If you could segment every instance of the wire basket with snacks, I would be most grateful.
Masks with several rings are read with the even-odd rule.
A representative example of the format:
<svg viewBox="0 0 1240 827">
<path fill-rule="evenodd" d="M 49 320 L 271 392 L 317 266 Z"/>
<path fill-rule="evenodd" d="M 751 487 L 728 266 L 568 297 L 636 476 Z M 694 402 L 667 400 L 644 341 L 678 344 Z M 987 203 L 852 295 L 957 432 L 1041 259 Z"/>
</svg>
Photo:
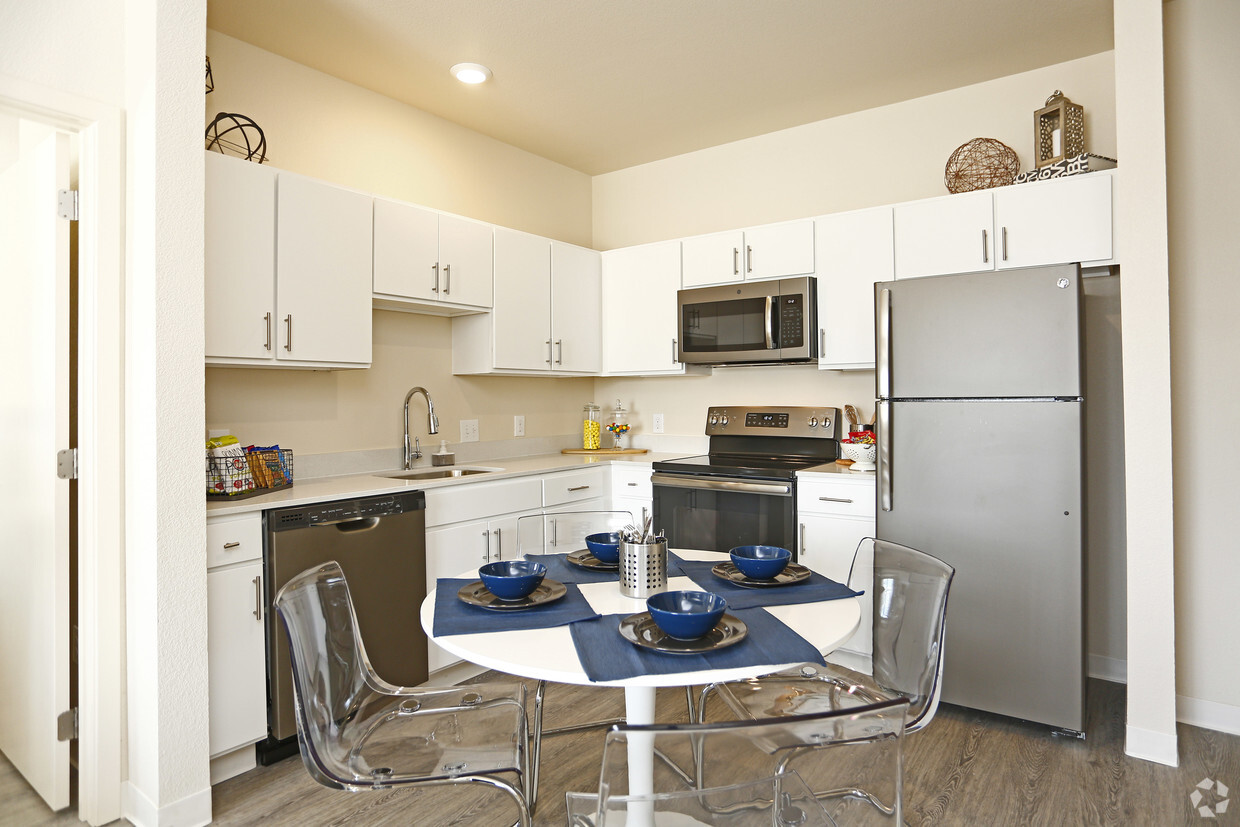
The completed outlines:
<svg viewBox="0 0 1240 827">
<path fill-rule="evenodd" d="M 208 439 L 206 455 L 206 497 L 213 499 L 242 499 L 293 485 L 293 451 L 278 447 L 242 446 L 234 435 Z"/>
</svg>

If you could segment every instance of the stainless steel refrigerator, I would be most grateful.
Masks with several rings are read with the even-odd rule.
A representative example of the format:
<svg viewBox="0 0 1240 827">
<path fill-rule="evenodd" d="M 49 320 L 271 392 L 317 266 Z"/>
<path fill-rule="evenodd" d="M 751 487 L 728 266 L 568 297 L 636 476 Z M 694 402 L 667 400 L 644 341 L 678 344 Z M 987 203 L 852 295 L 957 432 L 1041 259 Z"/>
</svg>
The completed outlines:
<svg viewBox="0 0 1240 827">
<path fill-rule="evenodd" d="M 928 552 L 957 568 L 948 608 L 942 700 L 1081 733 L 1084 729 L 1084 584 L 1082 302 L 1080 267 L 1074 264 L 996 272 L 907 279 L 876 284 L 876 387 L 879 442 L 877 536 Z"/>
</svg>

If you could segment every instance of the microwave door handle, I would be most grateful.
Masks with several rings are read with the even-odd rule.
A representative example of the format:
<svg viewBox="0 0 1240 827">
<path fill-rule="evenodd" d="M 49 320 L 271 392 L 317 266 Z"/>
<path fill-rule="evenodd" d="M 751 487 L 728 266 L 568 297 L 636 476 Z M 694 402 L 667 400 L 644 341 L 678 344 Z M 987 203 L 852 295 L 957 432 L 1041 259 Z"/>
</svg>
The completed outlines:
<svg viewBox="0 0 1240 827">
<path fill-rule="evenodd" d="M 766 297 L 765 314 L 765 346 L 769 350 L 777 348 L 774 335 L 773 310 L 777 298 L 769 295 Z"/>
</svg>

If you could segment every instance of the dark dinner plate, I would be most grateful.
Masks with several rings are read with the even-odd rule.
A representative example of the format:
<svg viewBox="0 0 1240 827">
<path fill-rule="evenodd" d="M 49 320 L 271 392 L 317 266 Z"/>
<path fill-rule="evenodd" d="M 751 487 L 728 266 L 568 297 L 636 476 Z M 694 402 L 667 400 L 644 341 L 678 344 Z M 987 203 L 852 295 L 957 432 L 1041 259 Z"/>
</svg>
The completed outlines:
<svg viewBox="0 0 1240 827">
<path fill-rule="evenodd" d="M 553 602 L 562 598 L 567 594 L 567 587 L 561 582 L 545 578 L 541 584 L 529 595 L 518 600 L 504 600 L 491 593 L 480 580 L 463 586 L 458 592 L 458 598 L 468 604 L 488 609 L 501 610 L 509 610 L 526 609 Z"/>
<path fill-rule="evenodd" d="M 580 550 L 568 553 L 565 558 L 568 563 L 586 569 L 600 571 L 619 571 L 619 562 L 609 564 L 600 560 L 596 557 L 587 549 L 580 549 Z"/>
<path fill-rule="evenodd" d="M 701 638 L 690 640 L 681 640 L 670 637 L 657 626 L 649 612 L 641 612 L 622 619 L 619 628 L 620 634 L 632 643 L 642 647 L 665 653 L 678 654 L 699 654 L 724 648 L 740 642 L 747 634 L 747 625 L 739 618 L 725 612 L 714 628 Z"/>
<path fill-rule="evenodd" d="M 800 564 L 790 563 L 777 575 L 773 578 L 767 579 L 756 579 L 750 578 L 743 574 L 731 561 L 717 564 L 712 569 L 712 574 L 740 586 L 754 588 L 764 588 L 789 585 L 801 582 L 808 579 L 811 574 L 811 570 Z"/>
</svg>

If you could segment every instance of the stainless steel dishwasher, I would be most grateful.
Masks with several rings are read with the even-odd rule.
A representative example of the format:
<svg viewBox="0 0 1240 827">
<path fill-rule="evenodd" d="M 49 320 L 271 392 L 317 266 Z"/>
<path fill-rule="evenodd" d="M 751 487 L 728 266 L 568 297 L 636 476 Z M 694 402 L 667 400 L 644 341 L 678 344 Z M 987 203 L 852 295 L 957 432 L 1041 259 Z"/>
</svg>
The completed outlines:
<svg viewBox="0 0 1240 827">
<path fill-rule="evenodd" d="M 426 681 L 428 670 L 426 637 L 420 625 L 419 608 L 427 591 L 425 581 L 425 494 L 417 491 L 264 511 L 264 563 L 267 609 L 267 651 L 269 738 L 259 745 L 259 758 L 265 765 L 297 752 L 290 657 L 286 633 L 274 609 L 274 596 L 292 577 L 312 567 L 333 560 L 340 565 L 347 579 L 366 653 L 377 674 L 388 682 L 409 687 Z"/>
</svg>

